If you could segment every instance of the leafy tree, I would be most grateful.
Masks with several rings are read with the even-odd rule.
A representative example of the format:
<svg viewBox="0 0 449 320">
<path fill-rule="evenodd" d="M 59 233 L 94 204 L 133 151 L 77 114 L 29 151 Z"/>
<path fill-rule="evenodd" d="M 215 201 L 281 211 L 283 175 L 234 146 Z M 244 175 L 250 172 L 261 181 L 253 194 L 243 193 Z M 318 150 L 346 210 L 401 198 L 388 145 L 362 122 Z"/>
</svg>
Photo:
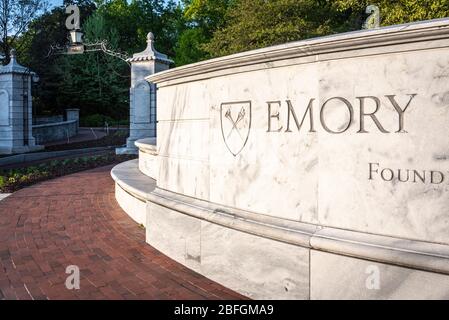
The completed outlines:
<svg viewBox="0 0 449 320">
<path fill-rule="evenodd" d="M 26 31 L 29 24 L 44 11 L 47 9 L 47 2 L 44 0 L 0 0 L 0 45 L 4 55 L 5 55 L 5 63 L 9 62 L 11 46 L 12 43 L 15 43 L 19 36 Z"/>
<path fill-rule="evenodd" d="M 59 92 L 59 88 L 61 81 L 60 77 L 52 71 L 51 66 L 56 62 L 57 56 L 48 56 L 51 45 L 56 44 L 63 45 L 67 40 L 67 29 L 59 27 L 65 22 L 65 14 L 63 10 L 58 8 L 47 13 L 32 22 L 28 31 L 18 40 L 21 44 L 19 52 L 19 58 L 21 63 L 27 66 L 39 75 L 39 80 L 33 93 L 33 112 L 36 114 L 43 114 L 44 110 L 54 114 L 60 111 L 55 102 Z"/>
<path fill-rule="evenodd" d="M 204 49 L 204 45 L 209 42 L 215 32 L 226 25 L 226 13 L 228 9 L 236 0 L 184 0 L 184 17 L 185 29 L 180 35 L 175 48 L 175 62 L 177 66 L 195 62 L 206 59 L 210 56 Z"/>
<path fill-rule="evenodd" d="M 175 49 L 179 41 L 182 34 L 186 29 L 186 22 L 183 13 L 183 7 L 179 4 L 174 1 L 175 0 L 171 0 L 166 2 L 166 6 L 161 15 L 161 34 L 156 34 L 157 38 L 156 48 L 163 53 L 173 57 L 176 55 Z M 158 30 L 153 32 L 159 32 Z"/>
<path fill-rule="evenodd" d="M 104 1 L 96 1 L 97 10 L 82 26 L 86 43 L 91 43 L 103 40 L 108 40 L 108 47 L 114 51 L 126 52 L 130 55 L 145 48 L 147 33 L 151 30 L 156 36 L 156 45 L 157 49 L 170 55 L 177 41 L 178 29 L 182 27 L 182 10 L 174 1 L 152 0 L 134 0 L 129 2 L 125 0 L 114 0 Z M 116 119 L 126 119 L 129 112 L 129 67 L 124 63 L 116 58 L 108 56 L 101 52 L 97 52 L 76 56 L 70 56 L 62 58 L 57 67 L 58 73 L 62 78 L 62 94 L 58 96 L 57 104 L 65 106 L 77 106 L 81 108 L 81 115 L 98 114 L 111 116 Z"/>
<path fill-rule="evenodd" d="M 376 4 L 381 8 L 381 25 L 389 25 L 408 22 L 445 17 L 449 16 L 449 0 L 398 0 L 394 1 L 388 0 L 237 0 L 228 7 L 225 14 L 225 27 L 216 29 L 211 40 L 201 46 L 210 56 L 219 56 L 262 47 L 313 37 L 335 33 L 361 29 L 363 23 L 366 18 L 365 9 L 368 4 Z M 194 2 L 200 2 L 208 0 L 194 0 Z"/>
<path fill-rule="evenodd" d="M 206 51 L 202 49 L 204 45 L 208 40 L 204 33 L 203 29 L 199 28 L 192 28 L 184 31 L 180 36 L 177 44 L 175 48 L 175 64 L 179 66 L 203 60 L 208 56 Z"/>
<path fill-rule="evenodd" d="M 69 5 L 76 5 L 81 9 L 79 10 L 83 11 L 83 9 L 88 8 L 94 6 L 95 8 L 94 0 L 63 0 L 63 7 L 67 7 Z"/>
<path fill-rule="evenodd" d="M 360 29 L 366 17 L 365 8 L 368 4 L 376 4 L 381 8 L 381 25 L 387 25 L 449 16 L 449 0 L 228 0 L 183 0 L 181 4 L 174 0 L 64 0 L 64 5 L 74 3 L 80 6 L 82 23 L 86 42 L 108 39 L 111 48 L 131 54 L 145 49 L 147 32 L 152 31 L 156 36 L 156 49 L 174 58 L 177 66 L 213 57 L 318 36 Z M 12 42 L 18 48 L 21 61 L 39 74 L 41 79 L 34 104 L 40 111 L 59 112 L 68 107 L 80 107 L 83 115 L 100 113 L 118 118 L 126 118 L 128 111 L 129 68 L 121 61 L 100 52 L 74 56 L 47 56 L 48 49 L 53 44 L 64 45 L 67 41 L 65 22 L 67 16 L 63 7 L 56 8 L 39 16 L 46 0 L 0 0 L 0 47 L 8 54 Z M 23 12 L 19 8 L 29 8 Z"/>
<path fill-rule="evenodd" d="M 34 20 L 27 31 L 19 39 L 22 45 L 20 61 L 38 73 L 40 77 L 33 104 L 38 113 L 60 113 L 69 106 L 80 107 L 82 115 L 100 113 L 118 118 L 127 118 L 128 111 L 129 68 L 120 60 L 107 56 L 102 53 L 87 53 L 77 56 L 47 56 L 51 44 L 66 45 L 67 41 L 66 17 L 65 7 L 58 7 Z M 114 50 L 130 54 L 143 50 L 146 44 L 147 33 L 152 30 L 157 38 L 156 49 L 173 56 L 175 44 L 184 27 L 183 10 L 175 1 L 135 0 L 129 2 L 125 0 L 66 0 L 63 5 L 74 3 L 80 7 L 82 27 L 86 44 L 105 39 L 109 41 L 109 47 Z M 95 19 L 88 18 L 95 12 Z"/>
<path fill-rule="evenodd" d="M 445 0 L 397 0 L 393 1 L 389 0 L 336 0 L 332 2 L 332 6 L 335 10 L 349 14 L 349 19 L 348 24 L 350 29 L 359 29 L 366 16 L 364 12 L 366 7 L 371 4 L 375 4 L 380 8 L 381 20 L 381 25 L 385 26 L 403 23 L 449 17 L 449 1 Z"/>
<path fill-rule="evenodd" d="M 343 25 L 346 18 L 345 14 L 337 14 L 328 1 L 324 0 L 239 0 L 234 5 L 230 6 L 226 14 L 227 23 L 225 27 L 216 31 L 211 41 L 203 47 L 211 56 L 219 56 L 296 40 L 328 34 L 338 29 Z"/>
<path fill-rule="evenodd" d="M 129 66 L 124 62 L 114 57 L 109 56 L 101 52 L 90 52 L 80 55 L 64 56 L 60 57 L 54 67 L 56 72 L 62 80 L 61 84 L 60 95 L 57 99 L 58 104 L 67 107 L 79 107 L 81 110 L 81 115 L 85 115 L 98 113 L 111 116 L 118 119 L 127 117 L 128 109 Z M 99 12 L 95 12 L 92 16 L 88 18 L 82 26 L 85 34 L 84 38 L 88 42 L 93 43 L 107 39 L 109 48 L 115 51 L 118 50 L 119 36 L 116 28 L 108 27 L 106 20 Z"/>
<path fill-rule="evenodd" d="M 130 53 L 138 52 L 144 49 L 148 32 L 152 31 L 156 37 L 156 46 L 158 50 L 171 56 L 174 54 L 174 49 L 178 36 L 178 28 L 182 27 L 182 9 L 177 5 L 175 1 L 153 0 L 133 0 L 129 2 L 126 0 L 97 0 L 98 10 L 105 18 L 109 26 L 112 26 L 118 30 L 120 35 L 118 46 Z"/>
<path fill-rule="evenodd" d="M 65 109 L 65 105 L 58 105 L 58 99 L 61 95 L 60 89 L 62 81 L 61 74 L 56 72 L 54 66 L 60 62 L 60 56 L 54 55 L 49 55 L 49 50 L 52 45 L 64 46 L 68 40 L 68 31 L 65 26 L 65 21 L 67 17 L 64 7 L 57 7 L 50 11 L 45 13 L 31 22 L 28 29 L 17 41 L 19 49 L 19 57 L 22 64 L 28 66 L 32 70 L 38 74 L 40 79 L 33 93 L 34 98 L 33 105 L 33 109 L 37 114 L 52 113 L 50 114 L 60 113 Z M 87 19 L 92 14 L 95 9 L 95 5 L 89 0 L 79 0 L 78 3 L 83 21 Z"/>
<path fill-rule="evenodd" d="M 192 23 L 196 27 L 202 29 L 202 33 L 207 37 L 211 37 L 215 31 L 226 25 L 226 14 L 229 7 L 237 1 L 234 0 L 185 0 L 185 10 L 184 14 L 186 19 Z"/>
</svg>

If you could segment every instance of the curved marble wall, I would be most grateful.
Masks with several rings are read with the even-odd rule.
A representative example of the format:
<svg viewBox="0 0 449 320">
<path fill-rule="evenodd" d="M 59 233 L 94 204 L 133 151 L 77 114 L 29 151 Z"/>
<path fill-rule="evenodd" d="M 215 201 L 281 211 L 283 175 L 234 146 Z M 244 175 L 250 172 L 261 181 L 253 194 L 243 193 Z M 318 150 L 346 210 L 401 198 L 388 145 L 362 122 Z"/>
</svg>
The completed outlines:
<svg viewBox="0 0 449 320">
<path fill-rule="evenodd" d="M 379 234 L 431 241 L 449 243 L 449 206 L 447 194 L 449 187 L 449 152 L 447 148 L 447 135 L 449 115 L 449 60 L 447 20 L 347 34 L 283 45 L 222 58 L 160 73 L 148 78 L 158 84 L 158 150 L 161 163 L 158 187 L 171 191 L 225 205 L 291 220 Z M 230 144 L 243 144 L 250 126 L 248 138 L 242 150 L 235 156 L 228 150 L 222 130 L 228 135 L 242 108 L 249 110 L 229 137 Z M 224 115 L 230 111 L 229 119 Z"/>
<path fill-rule="evenodd" d="M 449 124 L 449 18 L 432 21 L 324 37 L 256 50 L 202 62 L 158 73 L 146 79 L 158 85 L 157 189 L 149 195 L 147 214 L 147 241 L 184 264 L 251 297 L 276 298 L 338 298 L 338 290 L 325 290 L 325 286 L 343 286 L 349 293 L 340 297 L 365 298 L 412 297 L 413 288 L 420 286 L 419 281 L 409 282 L 396 291 L 384 287 L 385 291 L 370 291 L 362 280 L 368 260 L 375 261 L 382 273 L 391 275 L 388 265 L 398 265 L 397 278 L 409 277 L 414 267 L 429 273 L 435 286 L 421 292 L 429 297 L 448 297 L 449 289 L 436 289 L 439 283 L 448 285 L 447 268 L 449 264 L 449 156 L 447 132 Z M 329 275 L 331 263 L 348 283 L 335 284 Z M 359 283 L 356 288 L 344 276 L 352 262 Z M 320 265 L 316 274 L 309 270 L 314 261 Z M 238 260 L 244 255 L 252 257 L 246 264 Z M 304 240 L 291 240 L 291 232 Z"/>
</svg>

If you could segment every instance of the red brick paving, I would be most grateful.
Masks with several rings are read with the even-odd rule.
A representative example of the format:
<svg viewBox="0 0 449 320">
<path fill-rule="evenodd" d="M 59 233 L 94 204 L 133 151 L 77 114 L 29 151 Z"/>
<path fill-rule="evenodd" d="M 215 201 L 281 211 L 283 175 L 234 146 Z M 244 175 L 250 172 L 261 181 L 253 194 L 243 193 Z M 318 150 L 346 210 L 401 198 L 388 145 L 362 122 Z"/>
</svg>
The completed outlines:
<svg viewBox="0 0 449 320">
<path fill-rule="evenodd" d="M 121 210 L 115 199 L 113 181 L 110 177 L 110 167 L 103 167 L 44 182 L 18 191 L 0 202 L 0 299 L 240 299 L 244 297 L 198 274 L 175 262 L 145 243 L 145 232 Z M 80 290 L 69 290 L 65 288 L 66 268 L 69 264 L 79 266 L 81 275 Z"/>
</svg>

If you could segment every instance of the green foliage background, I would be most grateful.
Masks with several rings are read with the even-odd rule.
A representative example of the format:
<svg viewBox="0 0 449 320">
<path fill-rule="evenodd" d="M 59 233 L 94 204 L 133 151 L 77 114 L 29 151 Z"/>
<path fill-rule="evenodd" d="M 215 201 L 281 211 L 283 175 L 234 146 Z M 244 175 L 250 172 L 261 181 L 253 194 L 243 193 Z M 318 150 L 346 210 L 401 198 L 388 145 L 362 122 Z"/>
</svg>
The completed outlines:
<svg viewBox="0 0 449 320">
<path fill-rule="evenodd" d="M 203 42 L 202 48 L 206 53 L 205 57 L 214 57 L 291 41 L 324 35 L 361 29 L 362 24 L 366 18 L 365 9 L 368 5 L 373 4 L 379 6 L 381 13 L 381 26 L 447 17 L 449 16 L 449 0 L 271 0 L 236 0 L 226 4 L 225 25 L 214 32 L 211 38 Z M 215 3 L 215 0 L 191 0 L 190 11 L 200 11 L 208 7 L 209 2 Z M 195 19 L 195 14 L 189 16 Z"/>
<path fill-rule="evenodd" d="M 85 54 L 72 56 L 62 56 L 53 67 L 56 74 L 61 80 L 59 91 L 62 94 L 56 98 L 59 104 L 69 107 L 81 106 L 81 116 L 94 113 L 107 114 L 117 119 L 126 118 L 128 99 L 127 95 L 129 83 L 129 67 L 125 62 L 114 57 L 106 55 L 101 52 L 94 52 Z M 95 43 L 106 39 L 111 50 L 118 50 L 119 37 L 118 32 L 114 26 L 108 26 L 105 17 L 96 11 L 86 20 L 83 27 L 85 35 L 84 38 L 88 43 Z"/>
<path fill-rule="evenodd" d="M 180 2 L 159 0 L 66 0 L 64 4 L 75 3 L 81 7 L 82 27 L 87 42 L 107 39 L 111 49 L 128 53 L 129 56 L 144 49 L 146 45 L 146 35 L 150 30 L 156 35 L 156 48 L 174 59 L 176 67 L 210 58 L 297 40 L 360 29 L 366 17 L 365 9 L 368 4 L 377 4 L 381 11 L 381 22 L 383 26 L 445 17 L 449 17 L 449 0 L 184 0 Z M 46 56 L 51 44 L 63 45 L 67 40 L 65 25 L 66 11 L 61 7 L 46 13 L 33 21 L 26 32 L 17 40 L 16 47 L 20 47 L 20 61 L 39 74 L 41 80 L 36 88 L 34 105 L 38 114 L 49 113 L 61 113 L 66 107 L 80 107 L 82 116 L 103 115 L 118 120 L 126 120 L 129 112 L 129 67 L 118 59 L 99 53 L 89 53 L 73 56 Z"/>
</svg>

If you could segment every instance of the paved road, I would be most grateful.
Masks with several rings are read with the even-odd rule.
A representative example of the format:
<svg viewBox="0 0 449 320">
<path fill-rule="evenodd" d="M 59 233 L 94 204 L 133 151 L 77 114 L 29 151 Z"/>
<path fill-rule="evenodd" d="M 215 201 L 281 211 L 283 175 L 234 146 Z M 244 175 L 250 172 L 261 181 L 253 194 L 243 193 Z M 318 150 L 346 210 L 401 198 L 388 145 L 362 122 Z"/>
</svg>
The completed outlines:
<svg viewBox="0 0 449 320">
<path fill-rule="evenodd" d="M 70 138 L 68 142 L 67 139 L 66 139 L 50 142 L 43 144 L 46 146 L 63 145 L 63 144 L 79 142 L 95 140 L 102 138 L 106 136 L 106 132 L 104 130 L 96 128 L 92 130 L 89 128 L 79 128 L 78 134 L 75 136 Z"/>
<path fill-rule="evenodd" d="M 18 191 L 0 202 L 0 299 L 239 299 L 244 297 L 186 268 L 172 260 L 145 243 L 144 238 L 144 230 L 136 225 L 119 207 L 114 196 L 114 186 L 109 174 L 111 167 L 104 167 L 44 182 Z M 77 265 L 80 269 L 80 290 L 68 290 L 65 285 L 67 275 L 65 272 L 68 265 Z"/>
</svg>

